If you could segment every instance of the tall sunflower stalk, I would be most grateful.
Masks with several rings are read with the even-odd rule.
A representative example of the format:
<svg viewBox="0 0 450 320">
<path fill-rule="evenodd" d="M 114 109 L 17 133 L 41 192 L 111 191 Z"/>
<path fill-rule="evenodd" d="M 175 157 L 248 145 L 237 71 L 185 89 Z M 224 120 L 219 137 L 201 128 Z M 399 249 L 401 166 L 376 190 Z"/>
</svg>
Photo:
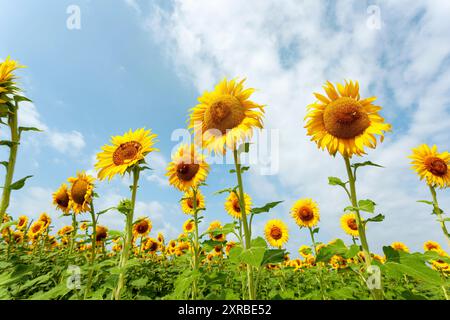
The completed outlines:
<svg viewBox="0 0 450 320">
<path fill-rule="evenodd" d="M 192 189 L 193 201 L 193 211 L 195 228 L 194 237 L 193 261 L 193 268 L 195 273 L 199 273 L 200 261 L 200 255 L 199 232 L 199 220 L 198 213 L 200 210 L 197 205 L 197 195 L 198 189 L 193 187 Z M 198 280 L 195 276 L 193 283 L 192 296 L 193 300 L 196 300 L 198 297 Z"/>
<path fill-rule="evenodd" d="M 20 143 L 21 135 L 22 131 L 40 131 L 39 129 L 19 126 L 18 122 L 19 102 L 26 101 L 30 102 L 32 101 L 18 93 L 21 91 L 16 85 L 15 81 L 16 77 L 14 73 L 18 68 L 24 68 L 16 61 L 12 60 L 8 57 L 6 60 L 0 63 L 0 123 L 8 126 L 10 130 L 10 140 L 4 140 L 0 141 L 0 145 L 9 146 L 9 154 L 8 161 L 1 163 L 6 167 L 6 171 L 0 205 L 0 222 L 2 221 L 9 206 L 11 191 L 21 189 L 26 181 L 31 175 L 21 179 L 13 183 L 14 172 L 17 158 L 18 147 Z M 2 121 L 6 117 L 6 123 Z"/>
<path fill-rule="evenodd" d="M 350 158 L 354 155 L 360 156 L 365 154 L 365 147 L 375 148 L 377 144 L 377 134 L 383 142 L 384 133 L 391 130 L 391 126 L 385 122 L 379 114 L 381 107 L 373 104 L 377 97 L 361 99 L 358 82 L 346 81 L 344 85 L 339 83 L 335 86 L 329 80 L 323 87 L 326 94 L 313 93 L 318 100 L 307 107 L 306 124 L 307 134 L 311 136 L 311 140 L 316 142 L 319 148 L 328 150 L 329 154 L 334 156 L 339 152 L 344 158 L 348 179 L 344 184 L 339 178 L 329 177 L 330 184 L 343 186 L 350 199 L 352 209 L 355 213 L 361 244 L 365 257 L 365 263 L 368 271 L 371 266 L 371 257 L 365 230 L 366 221 L 362 220 L 360 212 L 361 208 L 357 199 L 356 188 L 356 167 L 366 165 L 376 165 L 370 162 L 353 165 L 354 172 L 350 163 Z M 370 289 L 374 299 L 383 299 L 382 289 Z M 350 191 L 345 187 L 348 183 L 350 187 Z M 383 219 L 373 220 L 371 221 L 380 221 Z M 370 208 L 368 212 L 374 212 Z M 370 202 L 373 208 L 374 203 Z"/>
<path fill-rule="evenodd" d="M 113 299 L 120 300 L 122 291 L 125 284 L 125 271 L 132 246 L 133 236 L 133 219 L 140 172 L 150 168 L 146 166 L 145 159 L 146 155 L 153 151 L 158 151 L 153 146 L 157 136 L 148 130 L 141 128 L 134 131 L 130 130 L 122 136 L 113 136 L 111 139 L 111 145 L 106 145 L 102 147 L 102 152 L 97 154 L 97 162 L 94 167 L 98 170 L 98 177 L 101 181 L 107 178 L 110 180 L 116 175 L 124 175 L 126 172 L 132 175 L 133 182 L 131 188 L 131 200 L 122 201 L 118 208 L 120 212 L 126 214 L 126 221 L 124 243 L 119 262 L 120 273 L 117 286 L 112 295 Z"/>
<path fill-rule="evenodd" d="M 412 159 L 412 168 L 419 176 L 421 180 L 425 180 L 429 188 L 432 198 L 432 202 L 424 200 L 419 201 L 429 204 L 433 206 L 433 214 L 437 216 L 442 230 L 450 247 L 450 236 L 447 228 L 445 224 L 444 211 L 439 206 L 436 192 L 436 188 L 447 189 L 450 185 L 450 152 L 445 152 L 439 153 L 436 144 L 431 147 L 425 144 L 423 144 L 413 149 L 413 153 L 408 157 Z"/>
</svg>

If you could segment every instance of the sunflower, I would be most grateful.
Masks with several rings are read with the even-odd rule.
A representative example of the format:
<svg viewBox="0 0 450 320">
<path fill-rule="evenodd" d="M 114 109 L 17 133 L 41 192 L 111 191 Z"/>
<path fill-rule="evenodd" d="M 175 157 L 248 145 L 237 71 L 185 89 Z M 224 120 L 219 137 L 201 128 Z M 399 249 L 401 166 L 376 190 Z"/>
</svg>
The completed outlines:
<svg viewBox="0 0 450 320">
<path fill-rule="evenodd" d="M 255 90 L 251 88 L 244 89 L 244 85 L 245 79 L 240 81 L 232 80 L 228 81 L 225 79 L 218 84 L 212 92 L 205 92 L 202 96 L 198 98 L 199 103 L 191 111 L 189 123 L 189 128 L 194 130 L 194 135 L 204 148 L 219 154 L 225 154 L 226 148 L 233 149 L 239 144 L 250 138 L 253 133 L 253 128 L 263 128 L 262 120 L 264 112 L 264 106 L 257 104 L 249 99 L 251 95 Z"/>
<path fill-rule="evenodd" d="M 53 194 L 53 203 L 56 207 L 57 210 L 61 210 L 64 214 L 68 214 L 70 210 L 70 200 L 67 186 L 66 184 L 62 184 L 59 189 L 55 192 Z"/>
<path fill-rule="evenodd" d="M 88 227 L 88 223 L 87 222 L 83 222 L 82 224 L 81 222 L 80 229 L 80 230 L 85 231 L 86 231 Z"/>
<path fill-rule="evenodd" d="M 100 180 L 104 180 L 107 176 L 109 181 L 117 174 L 123 175 L 127 170 L 129 168 L 143 160 L 147 154 L 153 151 L 159 151 L 155 148 L 153 148 L 157 135 L 148 130 L 141 128 L 133 132 L 131 129 L 122 136 L 113 136 L 111 139 L 111 145 L 106 145 L 102 147 L 103 151 L 97 154 L 97 162 L 94 169 L 99 170 L 98 177 Z"/>
<path fill-rule="evenodd" d="M 219 245 L 215 246 L 212 253 L 216 256 L 222 257 L 223 255 L 223 249 L 222 245 Z"/>
<path fill-rule="evenodd" d="M 338 269 L 342 269 L 347 267 L 347 260 L 342 257 L 338 255 L 333 255 L 330 260 L 330 262 L 329 262 L 332 267 L 333 268 L 337 270 Z"/>
<path fill-rule="evenodd" d="M 65 226 L 58 231 L 58 235 L 63 236 L 70 234 L 74 231 L 74 230 L 73 226 L 67 226 L 69 225 Z"/>
<path fill-rule="evenodd" d="M 190 219 L 189 219 L 185 221 L 183 225 L 183 230 L 185 233 L 189 233 L 195 231 L 195 225 L 194 220 Z"/>
<path fill-rule="evenodd" d="M 152 238 L 148 238 L 145 242 L 144 248 L 151 253 L 156 253 L 160 247 L 160 244 L 156 239 Z"/>
<path fill-rule="evenodd" d="M 165 241 L 163 233 L 159 232 L 157 236 L 157 239 L 159 243 L 164 244 L 164 239 Z"/>
<path fill-rule="evenodd" d="M 184 193 L 183 197 L 181 200 L 181 205 L 182 211 L 186 214 L 193 215 L 194 213 L 194 202 L 193 197 L 194 199 L 193 190 L 191 189 Z M 205 209 L 205 199 L 203 195 L 200 191 L 201 190 L 197 190 L 196 193 L 196 198 L 197 206 L 196 204 L 197 209 Z"/>
<path fill-rule="evenodd" d="M 68 193 L 70 201 L 69 207 L 76 213 L 87 212 L 90 210 L 90 204 L 92 200 L 92 196 L 94 187 L 94 179 L 92 176 L 88 175 L 83 172 L 78 172 L 76 177 L 69 177 L 68 182 L 72 184 Z"/>
<path fill-rule="evenodd" d="M 33 240 L 35 240 L 40 236 L 45 229 L 45 224 L 43 221 L 39 220 L 37 220 L 31 225 L 28 231 L 28 237 Z"/>
<path fill-rule="evenodd" d="M 50 226 L 51 222 L 52 221 L 50 216 L 46 213 L 45 212 L 41 214 L 38 220 L 43 222 L 44 224 L 44 229 L 46 229 Z"/>
<path fill-rule="evenodd" d="M 377 261 L 382 264 L 384 264 L 386 261 L 385 257 L 381 256 L 377 254 L 373 254 L 373 259 Z"/>
<path fill-rule="evenodd" d="M 450 273 L 450 264 L 447 263 L 442 260 L 436 260 L 432 261 L 432 268 L 435 270 L 440 271 L 444 273 Z"/>
<path fill-rule="evenodd" d="M 266 239 L 270 244 L 271 246 L 276 247 L 280 247 L 288 241 L 288 229 L 286 225 L 283 221 L 279 220 L 271 220 L 266 223 L 265 230 L 265 235 Z"/>
<path fill-rule="evenodd" d="M 222 229 L 222 226 L 220 221 L 212 221 L 208 228 L 208 231 L 219 231 Z M 225 234 L 215 234 L 212 232 L 210 234 L 210 238 L 215 241 L 222 242 L 226 240 Z"/>
<path fill-rule="evenodd" d="M 8 56 L 4 61 L 0 63 L 0 83 L 5 82 L 12 81 L 15 77 L 16 76 L 12 73 L 19 68 L 23 68 L 25 66 L 20 65 L 17 61 L 13 60 Z"/>
<path fill-rule="evenodd" d="M 24 215 L 23 215 L 19 217 L 16 227 L 18 230 L 22 230 L 25 229 L 28 223 L 28 217 Z"/>
<path fill-rule="evenodd" d="M 108 230 L 106 227 L 99 225 L 97 225 L 96 228 L 96 240 L 97 242 L 101 242 L 103 241 L 107 238 L 107 234 Z"/>
<path fill-rule="evenodd" d="M 359 236 L 358 227 L 356 219 L 356 214 L 354 213 L 347 213 L 342 216 L 340 220 L 342 229 L 348 234 L 354 237 L 358 237 Z"/>
<path fill-rule="evenodd" d="M 301 199 L 296 202 L 291 209 L 291 215 L 295 220 L 297 224 L 301 227 L 306 227 L 310 228 L 316 226 L 320 219 L 319 208 L 316 202 L 309 198 L 305 199 Z"/>
<path fill-rule="evenodd" d="M 423 247 L 424 249 L 424 251 L 437 251 L 442 250 L 442 248 L 439 243 L 430 240 L 425 242 Z"/>
<path fill-rule="evenodd" d="M 409 249 L 404 243 L 400 242 L 394 242 L 390 245 L 394 250 L 398 251 L 409 252 Z"/>
<path fill-rule="evenodd" d="M 134 223 L 133 228 L 133 233 L 134 237 L 141 237 L 145 236 L 149 233 L 151 232 L 152 226 L 151 220 L 147 218 L 143 218 Z"/>
<path fill-rule="evenodd" d="M 311 247 L 306 245 L 302 245 L 298 250 L 299 254 L 303 257 L 305 257 L 312 253 Z"/>
<path fill-rule="evenodd" d="M 413 154 L 408 157 L 412 159 L 412 169 L 416 171 L 422 181 L 423 178 L 430 186 L 444 188 L 450 187 L 450 173 L 449 169 L 450 163 L 450 153 L 446 152 L 438 153 L 437 147 L 435 144 L 430 148 L 427 144 L 423 144 L 412 150 Z"/>
<path fill-rule="evenodd" d="M 197 151 L 196 145 L 190 145 L 182 144 L 172 156 L 172 162 L 169 163 L 166 174 L 169 178 L 169 183 L 181 191 L 187 191 L 194 187 L 194 188 L 205 181 L 209 170 L 209 165 L 204 161 L 205 157 Z"/>
<path fill-rule="evenodd" d="M 225 252 L 227 256 L 230 254 L 231 249 L 237 246 L 237 243 L 233 241 L 229 241 L 226 243 Z"/>
<path fill-rule="evenodd" d="M 306 122 L 307 134 L 311 136 L 311 140 L 316 142 L 319 148 L 324 149 L 325 147 L 332 156 L 339 152 L 345 157 L 350 157 L 354 154 L 359 155 L 365 154 L 364 147 L 375 148 L 377 143 L 376 135 L 380 135 L 380 141 L 382 142 L 384 138 L 384 132 L 391 130 L 391 126 L 383 121 L 385 120 L 378 113 L 382 108 L 373 104 L 377 97 L 372 97 L 360 100 L 359 87 L 358 82 L 346 81 L 344 85 L 337 83 L 337 90 L 334 85 L 328 81 L 324 87 L 327 96 L 317 93 L 314 94 L 318 101 L 308 106 L 308 111 L 305 118 Z"/>
<path fill-rule="evenodd" d="M 240 209 L 239 199 L 236 193 L 233 191 L 232 193 L 231 191 L 225 202 L 225 209 L 227 213 L 231 216 L 236 219 L 240 219 L 242 218 L 241 207 Z M 244 194 L 245 210 L 246 214 L 250 213 L 252 203 L 252 199 L 251 198 L 248 194 Z"/>
</svg>

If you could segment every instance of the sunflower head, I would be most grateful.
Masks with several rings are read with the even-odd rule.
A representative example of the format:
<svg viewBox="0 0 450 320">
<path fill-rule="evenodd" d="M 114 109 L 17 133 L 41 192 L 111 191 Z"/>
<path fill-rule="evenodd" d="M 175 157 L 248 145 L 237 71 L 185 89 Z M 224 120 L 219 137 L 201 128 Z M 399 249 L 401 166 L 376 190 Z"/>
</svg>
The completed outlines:
<svg viewBox="0 0 450 320">
<path fill-rule="evenodd" d="M 195 223 L 193 219 L 189 219 L 185 221 L 183 225 L 183 232 L 186 233 L 190 233 L 194 231 L 195 231 Z"/>
<path fill-rule="evenodd" d="M 195 188 L 206 180 L 207 175 L 209 171 L 209 166 L 205 161 L 205 156 L 199 153 L 195 145 L 190 145 L 182 144 L 172 156 L 172 160 L 168 165 L 166 174 L 169 178 L 169 183 L 181 191 L 187 191 L 193 188 Z"/>
<path fill-rule="evenodd" d="M 375 97 L 360 99 L 359 88 L 358 82 L 349 81 L 343 85 L 338 83 L 336 87 L 328 81 L 324 87 L 327 96 L 314 92 L 314 94 L 318 101 L 308 106 L 308 111 L 305 118 L 306 124 L 307 134 L 311 136 L 311 140 L 316 142 L 319 148 L 323 149 L 327 148 L 328 152 L 333 156 L 338 152 L 346 157 L 350 157 L 355 154 L 360 155 L 365 154 L 364 147 L 375 148 L 377 143 L 376 135 L 380 135 L 382 141 L 384 137 L 384 132 L 391 130 L 391 126 L 385 123 L 384 120 L 378 113 L 382 108 L 374 105 Z"/>
<path fill-rule="evenodd" d="M 86 222 L 82 222 L 80 226 L 80 230 L 85 231 L 88 229 L 88 223 Z"/>
<path fill-rule="evenodd" d="M 442 248 L 439 243 L 430 240 L 425 242 L 423 248 L 424 246 L 424 251 L 437 251 L 442 250 Z"/>
<path fill-rule="evenodd" d="M 165 240 L 163 233 L 159 232 L 157 236 L 158 243 L 159 242 L 162 244 L 164 244 Z"/>
<path fill-rule="evenodd" d="M 53 203 L 56 207 L 57 210 L 61 210 L 64 214 L 68 214 L 70 210 L 70 205 L 69 207 L 70 201 L 68 189 L 66 184 L 62 184 L 59 189 L 55 192 L 53 194 Z"/>
<path fill-rule="evenodd" d="M 404 243 L 400 242 L 394 242 L 390 245 L 394 250 L 398 251 L 409 252 L 409 249 Z"/>
<path fill-rule="evenodd" d="M 101 242 L 105 240 L 106 239 L 108 234 L 108 230 L 105 226 L 97 225 L 96 228 L 96 240 L 97 242 Z"/>
<path fill-rule="evenodd" d="M 28 223 L 28 217 L 24 215 L 23 215 L 19 217 L 16 227 L 18 230 L 22 230 L 26 228 Z"/>
<path fill-rule="evenodd" d="M 14 71 L 20 68 L 24 68 L 24 66 L 20 65 L 17 61 L 13 60 L 8 56 L 4 61 L 0 63 L 0 85 L 4 82 L 8 82 L 14 79 L 15 78 Z"/>
<path fill-rule="evenodd" d="M 386 262 L 386 258 L 377 254 L 373 254 L 373 259 L 379 262 L 379 263 L 384 264 Z"/>
<path fill-rule="evenodd" d="M 225 202 L 225 209 L 227 213 L 231 216 L 236 219 L 240 219 L 242 218 L 242 214 L 238 196 L 235 191 L 231 192 L 230 192 Z M 252 201 L 251 197 L 247 194 L 244 194 L 245 211 L 247 215 L 249 213 L 251 209 Z"/>
<path fill-rule="evenodd" d="M 145 236 L 151 232 L 152 226 L 150 219 L 146 218 L 142 218 L 135 222 L 133 226 L 133 233 L 134 237 L 141 237 Z"/>
<path fill-rule="evenodd" d="M 78 172 L 76 177 L 72 177 L 68 178 L 68 181 L 71 185 L 68 193 L 69 197 L 69 205 L 72 210 L 76 213 L 87 212 L 90 210 L 90 205 L 92 200 L 94 185 L 94 178 L 84 172 Z"/>
<path fill-rule="evenodd" d="M 357 222 L 355 213 L 347 213 L 342 216 L 340 220 L 342 229 L 348 234 L 354 237 L 358 237 L 359 235 Z"/>
<path fill-rule="evenodd" d="M 65 226 L 58 231 L 58 235 L 61 236 L 63 236 L 70 235 L 74 230 L 73 226 L 65 225 L 67 226 Z"/>
<path fill-rule="evenodd" d="M 148 238 L 145 242 L 144 249 L 151 253 L 153 253 L 152 254 L 157 252 L 160 247 L 160 244 L 156 239 L 152 238 Z"/>
<path fill-rule="evenodd" d="M 52 220 L 50 216 L 46 213 L 45 212 L 40 215 L 38 220 L 43 222 L 44 226 L 44 229 L 47 229 L 50 225 Z"/>
<path fill-rule="evenodd" d="M 153 151 L 158 151 L 153 146 L 156 141 L 157 134 L 152 134 L 151 130 L 145 130 L 143 127 L 134 131 L 130 130 L 121 136 L 113 136 L 111 139 L 111 145 L 106 145 L 102 147 L 102 152 L 97 154 L 97 162 L 94 169 L 98 170 L 98 178 L 103 181 L 106 177 L 110 180 L 117 174 L 123 175 L 128 169 L 143 160 L 147 154 Z"/>
<path fill-rule="evenodd" d="M 337 255 L 335 255 L 331 257 L 330 262 L 329 262 L 331 266 L 335 269 L 342 269 L 347 267 L 347 260 L 342 257 L 343 256 Z"/>
<path fill-rule="evenodd" d="M 45 224 L 43 221 L 39 220 L 37 220 L 31 225 L 28 231 L 28 236 L 31 240 L 35 240 L 42 234 L 45 229 Z"/>
<path fill-rule="evenodd" d="M 219 233 L 222 228 L 221 222 L 219 221 L 212 221 L 208 228 L 208 231 L 212 231 L 210 233 L 210 238 L 215 241 L 222 242 L 226 240 L 226 238 L 225 234 Z"/>
<path fill-rule="evenodd" d="M 270 243 L 271 246 L 281 248 L 288 240 L 288 229 L 286 225 L 283 221 L 279 220 L 270 220 L 266 223 L 264 231 L 266 240 Z"/>
<path fill-rule="evenodd" d="M 446 188 L 450 186 L 450 153 L 446 152 L 438 153 L 437 147 L 435 144 L 430 148 L 427 144 L 423 144 L 412 150 L 414 152 L 409 156 L 412 160 L 412 169 L 416 171 L 422 181 L 423 178 L 430 186 L 442 188 Z"/>
<path fill-rule="evenodd" d="M 312 253 L 312 251 L 311 247 L 306 245 L 302 245 L 302 247 L 301 245 L 298 251 L 299 253 L 302 257 L 307 257 L 308 255 Z"/>
<path fill-rule="evenodd" d="M 318 204 L 309 198 L 304 198 L 306 199 L 301 199 L 296 202 L 291 209 L 291 215 L 295 220 L 297 224 L 301 227 L 308 227 L 310 228 L 316 226 L 320 219 L 319 210 Z"/>
<path fill-rule="evenodd" d="M 227 256 L 230 254 L 231 249 L 237 246 L 237 243 L 233 241 L 227 241 L 225 249 L 225 252 Z"/>
<path fill-rule="evenodd" d="M 181 206 L 183 213 L 191 215 L 195 214 L 194 213 L 194 192 L 191 188 L 188 191 L 184 193 L 183 197 L 181 200 Z M 205 198 L 199 189 L 196 192 L 196 206 L 197 210 L 200 209 L 205 209 Z"/>
<path fill-rule="evenodd" d="M 199 103 L 191 111 L 189 122 L 189 128 L 194 130 L 195 137 L 197 142 L 210 151 L 214 151 L 215 153 L 224 154 L 227 148 L 232 149 L 252 136 L 254 128 L 263 128 L 262 120 L 264 112 L 264 107 L 248 99 L 255 90 L 251 88 L 244 89 L 244 85 L 245 79 L 240 81 L 223 79 L 211 92 L 205 92 L 202 96 L 198 98 Z"/>
</svg>

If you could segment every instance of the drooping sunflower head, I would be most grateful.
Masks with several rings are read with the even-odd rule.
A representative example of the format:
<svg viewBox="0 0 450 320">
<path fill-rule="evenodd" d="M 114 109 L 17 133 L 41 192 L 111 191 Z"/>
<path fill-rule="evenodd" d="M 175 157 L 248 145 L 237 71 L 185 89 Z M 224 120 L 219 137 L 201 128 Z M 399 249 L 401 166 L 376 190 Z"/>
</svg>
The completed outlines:
<svg viewBox="0 0 450 320">
<path fill-rule="evenodd" d="M 160 244 L 156 239 L 152 238 L 148 238 L 146 241 L 144 246 L 145 250 L 146 250 L 151 253 L 155 253 L 159 250 L 160 246 Z"/>
<path fill-rule="evenodd" d="M 162 244 L 164 244 L 165 240 L 163 233 L 159 232 L 157 236 L 158 243 L 159 242 Z"/>
<path fill-rule="evenodd" d="M 338 83 L 336 88 L 331 82 L 327 82 L 324 88 L 327 96 L 317 93 L 314 94 L 318 101 L 308 106 L 308 111 L 305 118 L 306 124 L 307 134 L 311 136 L 311 140 L 316 142 L 319 148 L 323 149 L 327 148 L 328 152 L 333 156 L 338 152 L 347 157 L 354 155 L 361 155 L 365 154 L 365 147 L 375 148 L 377 143 L 376 135 L 380 135 L 380 140 L 383 141 L 384 133 L 391 130 L 391 126 L 383 121 L 385 120 L 378 113 L 382 108 L 372 104 L 377 99 L 373 97 L 364 99 L 360 99 L 359 86 L 358 82 L 348 81 L 343 85 Z"/>
<path fill-rule="evenodd" d="M 439 243 L 430 240 L 425 242 L 423 248 L 424 246 L 424 251 L 437 251 L 442 250 L 442 248 Z"/>
<path fill-rule="evenodd" d="M 28 219 L 29 220 L 27 216 L 23 215 L 19 217 L 18 220 L 16 227 L 18 230 L 22 230 L 26 228 L 28 223 Z"/>
<path fill-rule="evenodd" d="M 340 220 L 342 229 L 348 234 L 354 237 L 358 237 L 359 235 L 357 222 L 355 213 L 347 213 L 342 216 Z"/>
<path fill-rule="evenodd" d="M 450 186 L 450 153 L 446 152 L 438 153 L 437 147 L 435 144 L 430 148 L 427 144 L 423 144 L 412 150 L 414 152 L 409 156 L 412 160 L 412 169 L 416 171 L 422 181 L 423 178 L 430 186 L 442 188 L 446 188 Z"/>
<path fill-rule="evenodd" d="M 97 242 L 101 242 L 105 240 L 106 239 L 108 234 L 108 230 L 105 226 L 97 225 L 96 228 L 96 240 Z"/>
<path fill-rule="evenodd" d="M 153 151 L 157 151 L 157 149 L 153 148 L 157 135 L 152 133 L 151 130 L 145 130 L 143 127 L 134 131 L 130 130 L 121 136 L 113 136 L 111 139 L 111 145 L 106 145 L 102 147 L 103 151 L 97 154 L 97 162 L 94 169 L 98 170 L 98 179 L 103 180 L 107 177 L 109 181 L 117 174 L 123 175 L 128 169 L 143 160 L 147 154 Z"/>
<path fill-rule="evenodd" d="M 183 225 L 183 232 L 187 233 L 191 233 L 191 232 L 195 231 L 195 223 L 193 219 L 189 219 L 185 221 Z"/>
<path fill-rule="evenodd" d="M 134 237 L 141 237 L 145 236 L 149 233 L 151 232 L 152 227 L 152 223 L 149 218 L 142 218 L 135 222 L 133 226 L 133 233 Z"/>
<path fill-rule="evenodd" d="M 58 235 L 61 236 L 65 236 L 71 234 L 74 230 L 73 226 L 72 226 L 67 225 L 63 227 L 58 231 Z"/>
<path fill-rule="evenodd" d="M 222 228 L 221 222 L 219 221 L 215 221 L 211 222 L 208 228 L 208 231 L 211 231 L 210 236 L 211 239 L 215 241 L 222 242 L 226 240 L 226 238 L 225 234 L 219 233 Z"/>
<path fill-rule="evenodd" d="M 242 214 L 238 196 L 235 192 L 230 192 L 225 202 L 225 209 L 227 213 L 231 216 L 236 219 L 240 219 L 242 218 Z M 252 199 L 251 198 L 248 194 L 244 194 L 245 210 L 246 214 L 250 213 L 252 203 Z"/>
<path fill-rule="evenodd" d="M 181 206 L 183 213 L 191 215 L 195 214 L 194 213 L 194 193 L 192 189 L 189 189 L 188 191 L 184 193 L 183 197 L 181 200 Z M 196 192 L 196 208 L 199 209 L 205 209 L 205 198 L 199 189 Z"/>
<path fill-rule="evenodd" d="M 302 247 L 301 245 L 298 251 L 299 253 L 302 257 L 307 257 L 308 255 L 312 253 L 312 251 L 311 247 L 306 245 L 302 245 Z"/>
<path fill-rule="evenodd" d="M 56 207 L 57 210 L 61 210 L 64 214 L 68 214 L 70 210 L 70 205 L 69 207 L 70 201 L 68 189 L 66 184 L 62 184 L 59 189 L 55 192 L 53 194 L 53 203 Z"/>
<path fill-rule="evenodd" d="M 198 186 L 201 183 L 205 182 L 209 170 L 209 166 L 205 161 L 205 157 L 197 151 L 196 145 L 190 145 L 182 144 L 172 156 L 172 160 L 168 165 L 166 174 L 169 178 L 169 183 L 181 191 L 187 191 Z"/>
<path fill-rule="evenodd" d="M 394 250 L 398 251 L 409 252 L 409 249 L 404 243 L 400 242 L 394 242 L 390 245 Z"/>
<path fill-rule="evenodd" d="M 279 220 L 270 220 L 266 223 L 264 232 L 266 240 L 270 243 L 271 246 L 281 248 L 288 240 L 288 230 L 287 226 L 283 221 Z"/>
<path fill-rule="evenodd" d="M 94 180 L 95 180 L 92 176 L 88 175 L 84 172 L 78 172 L 76 177 L 72 177 L 68 178 L 68 181 L 71 185 L 68 193 L 69 197 L 69 205 L 73 212 L 77 213 L 86 212 L 90 210 L 90 205 L 92 200 L 94 185 Z"/>
<path fill-rule="evenodd" d="M 52 220 L 51 217 L 45 212 L 40 215 L 38 220 L 43 222 L 45 224 L 43 225 L 44 229 L 47 229 L 50 225 Z"/>
<path fill-rule="evenodd" d="M 450 264 L 445 262 L 446 261 L 440 260 L 433 260 L 432 263 L 432 268 L 435 270 L 442 272 L 446 274 L 450 274 Z"/>
<path fill-rule="evenodd" d="M 306 199 L 301 199 L 296 202 L 291 209 L 291 215 L 295 220 L 297 224 L 301 227 L 312 227 L 316 226 L 320 219 L 319 209 L 318 204 L 309 198 L 304 198 Z"/>
<path fill-rule="evenodd" d="M 223 79 L 211 92 L 206 91 L 202 96 L 198 98 L 199 103 L 191 111 L 189 122 L 189 128 L 194 130 L 194 134 L 197 142 L 201 143 L 202 147 L 220 154 L 225 154 L 226 148 L 232 149 L 252 136 L 254 128 L 262 128 L 263 124 L 264 106 L 258 104 L 248 99 L 255 90 L 251 88 L 244 89 L 245 79 L 239 81 Z"/>
</svg>

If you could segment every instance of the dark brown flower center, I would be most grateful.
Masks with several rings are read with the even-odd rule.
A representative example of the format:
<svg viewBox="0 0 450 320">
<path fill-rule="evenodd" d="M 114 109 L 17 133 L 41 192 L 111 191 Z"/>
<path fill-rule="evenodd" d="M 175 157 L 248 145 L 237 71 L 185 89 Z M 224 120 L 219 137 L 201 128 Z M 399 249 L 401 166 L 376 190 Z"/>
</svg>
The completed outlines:
<svg viewBox="0 0 450 320">
<path fill-rule="evenodd" d="M 107 229 L 103 227 L 97 227 L 96 232 L 96 241 L 101 241 L 105 239 L 106 239 L 107 235 Z"/>
<path fill-rule="evenodd" d="M 348 227 L 353 230 L 355 231 L 358 230 L 357 224 L 355 219 L 352 218 L 348 220 L 347 223 Z"/>
<path fill-rule="evenodd" d="M 128 161 L 129 160 L 134 160 L 136 156 L 142 147 L 141 144 L 135 141 L 131 141 L 120 145 L 114 152 L 113 155 L 113 163 L 116 165 L 121 165 Z"/>
<path fill-rule="evenodd" d="M 87 181 L 78 179 L 79 180 L 75 181 L 73 185 L 72 184 L 71 194 L 73 201 L 78 204 L 82 206 L 85 201 L 85 197 L 88 189 L 88 183 Z"/>
<path fill-rule="evenodd" d="M 193 179 L 199 170 L 200 167 L 199 164 L 191 163 L 192 164 L 187 164 L 183 162 L 177 165 L 177 177 L 181 180 L 185 181 L 189 181 Z"/>
<path fill-rule="evenodd" d="M 193 209 L 194 206 L 192 205 L 194 205 L 193 200 L 192 198 L 189 198 L 185 201 L 187 201 L 187 204 L 190 209 Z M 199 199 L 197 198 L 196 200 L 197 208 L 199 207 L 200 203 Z"/>
<path fill-rule="evenodd" d="M 433 174 L 440 177 L 445 175 L 448 171 L 448 166 L 446 162 L 444 160 L 437 157 L 430 157 L 425 160 L 425 165 L 427 170 Z"/>
<path fill-rule="evenodd" d="M 329 133 L 338 138 L 347 139 L 353 138 L 363 133 L 370 125 L 370 121 L 368 115 L 362 111 L 358 102 L 352 98 L 342 97 L 330 103 L 326 108 L 324 112 L 323 119 L 325 128 Z"/>
<path fill-rule="evenodd" d="M 238 199 L 233 199 L 232 203 L 233 207 L 233 208 L 235 211 L 240 213 L 241 211 L 240 205 Z"/>
<path fill-rule="evenodd" d="M 67 193 L 65 192 L 64 192 L 57 195 L 56 201 L 58 205 L 64 208 L 67 208 L 69 203 L 69 197 Z"/>
<path fill-rule="evenodd" d="M 314 214 L 312 210 L 308 207 L 303 207 L 298 210 L 298 214 L 299 218 L 303 221 L 309 221 L 313 219 L 314 218 Z"/>
<path fill-rule="evenodd" d="M 206 129 L 218 129 L 224 134 L 227 130 L 232 129 L 239 125 L 245 117 L 244 109 L 240 101 L 236 97 L 229 95 L 223 95 L 211 104 L 208 110 L 205 114 L 204 121 L 205 119 Z"/>
<path fill-rule="evenodd" d="M 270 234 L 273 239 L 277 240 L 281 239 L 282 235 L 282 231 L 279 227 L 275 226 L 274 225 L 271 229 Z"/>
<path fill-rule="evenodd" d="M 139 222 L 136 228 L 136 229 L 139 234 L 143 234 L 146 233 L 149 228 L 149 225 L 147 221 L 143 221 Z"/>
</svg>

